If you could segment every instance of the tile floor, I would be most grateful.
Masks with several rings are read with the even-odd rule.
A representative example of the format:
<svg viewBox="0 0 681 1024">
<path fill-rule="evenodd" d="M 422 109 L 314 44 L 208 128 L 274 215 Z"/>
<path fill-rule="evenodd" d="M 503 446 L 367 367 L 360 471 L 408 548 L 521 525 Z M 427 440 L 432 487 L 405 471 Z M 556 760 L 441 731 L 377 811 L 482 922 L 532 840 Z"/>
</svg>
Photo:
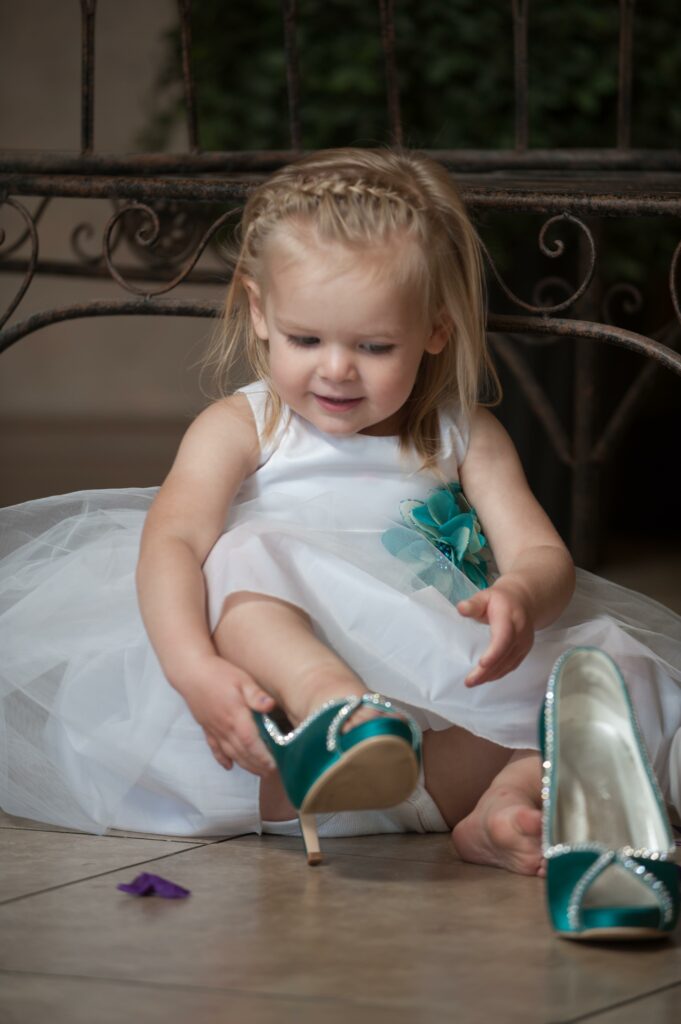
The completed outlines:
<svg viewBox="0 0 681 1024">
<path fill-rule="evenodd" d="M 681 931 L 668 942 L 625 946 L 572 944 L 553 937 L 545 916 L 542 881 L 458 862 L 446 836 L 389 836 L 324 841 L 325 864 L 307 868 L 300 840 L 277 837 L 193 841 L 120 833 L 97 837 L 52 828 L 0 815 L 0 1023 L 5 1024 L 186 1024 L 245 1021 L 249 1024 L 365 1024 L 437 1024 L 451 1019 L 460 1024 L 590 1021 L 599 1024 L 677 1023 L 681 998 Z M 115 886 L 146 870 L 167 877 L 193 891 L 186 900 L 139 899 L 119 892 Z"/>
</svg>

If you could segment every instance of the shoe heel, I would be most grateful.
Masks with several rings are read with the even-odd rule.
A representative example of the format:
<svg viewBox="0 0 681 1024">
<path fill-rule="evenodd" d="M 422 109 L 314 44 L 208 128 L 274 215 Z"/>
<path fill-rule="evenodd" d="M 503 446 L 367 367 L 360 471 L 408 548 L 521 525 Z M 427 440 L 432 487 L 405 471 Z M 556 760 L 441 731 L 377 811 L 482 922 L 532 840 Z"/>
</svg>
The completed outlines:
<svg viewBox="0 0 681 1024">
<path fill-rule="evenodd" d="M 307 857 L 308 865 L 314 866 L 322 863 L 322 858 L 317 830 L 316 817 L 315 813 L 299 813 L 299 819 L 304 841 Z"/>
</svg>

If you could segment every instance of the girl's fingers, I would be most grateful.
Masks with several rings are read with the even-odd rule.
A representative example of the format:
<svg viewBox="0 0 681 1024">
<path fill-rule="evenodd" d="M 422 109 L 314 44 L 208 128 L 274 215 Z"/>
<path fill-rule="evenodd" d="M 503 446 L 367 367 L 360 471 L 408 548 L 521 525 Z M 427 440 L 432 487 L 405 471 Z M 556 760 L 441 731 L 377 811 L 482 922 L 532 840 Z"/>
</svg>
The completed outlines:
<svg viewBox="0 0 681 1024">
<path fill-rule="evenodd" d="M 258 762 L 249 755 L 246 750 L 232 735 L 229 741 L 221 740 L 220 745 L 222 751 L 241 767 L 245 770 L 257 775 L 262 774 Z"/>
<path fill-rule="evenodd" d="M 497 633 L 489 647 L 480 658 L 478 663 L 465 680 L 466 685 L 475 685 L 501 677 L 518 656 L 517 639 L 511 625 L 507 624 L 501 633 Z"/>
<path fill-rule="evenodd" d="M 231 732 L 229 737 L 221 736 L 206 732 L 207 742 L 213 754 L 220 764 L 228 770 L 233 767 L 234 762 L 253 774 L 260 775 L 269 770 L 266 763 L 264 763 L 250 752 L 247 745 L 241 741 L 236 732 Z"/>
<path fill-rule="evenodd" d="M 210 733 L 205 732 L 206 739 L 210 749 L 214 757 L 223 768 L 230 770 L 233 766 L 233 760 L 225 753 L 216 739 L 210 734 Z"/>
<path fill-rule="evenodd" d="M 479 664 L 466 678 L 465 683 L 469 686 L 478 685 L 485 682 L 501 678 L 513 671 L 522 663 L 528 652 L 526 646 L 516 641 L 505 655 L 492 664 L 487 664 L 483 667 Z"/>
<path fill-rule="evenodd" d="M 490 616 L 491 641 L 487 649 L 480 658 L 479 663 L 481 667 L 486 668 L 491 667 L 504 656 L 505 658 L 513 645 L 516 638 L 515 630 L 512 621 L 507 617 L 498 617 Z"/>
<path fill-rule="evenodd" d="M 250 681 L 243 684 L 242 688 L 242 692 L 249 708 L 255 711 L 268 712 L 275 706 L 275 700 L 268 694 L 254 681 Z"/>
<path fill-rule="evenodd" d="M 243 746 L 249 761 L 253 766 L 250 770 L 259 775 L 268 775 L 274 770 L 276 766 L 274 761 L 259 737 L 248 741 Z"/>
<path fill-rule="evenodd" d="M 264 764 L 256 757 L 252 755 L 244 745 L 236 741 L 232 735 L 228 748 L 234 761 L 247 771 L 257 775 L 262 775 L 266 770 Z M 225 749 L 223 740 L 222 747 Z"/>
<path fill-rule="evenodd" d="M 459 613 L 466 617 L 470 617 L 476 619 L 485 619 L 489 597 L 484 590 L 470 598 L 460 601 L 456 606 Z"/>
<path fill-rule="evenodd" d="M 522 660 L 518 655 L 516 648 L 514 647 L 507 657 L 502 658 L 494 664 L 484 669 L 483 676 L 476 681 L 478 682 L 486 682 L 502 678 L 519 665 Z"/>
<path fill-rule="evenodd" d="M 234 759 L 243 767 L 257 775 L 267 775 L 275 768 L 275 763 L 260 737 L 249 709 L 245 707 L 235 720 L 234 729 L 230 736 L 230 743 L 234 751 Z"/>
<path fill-rule="evenodd" d="M 475 686 L 499 678 L 503 673 L 500 669 L 500 663 L 496 662 L 486 666 L 477 665 L 469 674 L 464 681 L 467 686 Z"/>
</svg>

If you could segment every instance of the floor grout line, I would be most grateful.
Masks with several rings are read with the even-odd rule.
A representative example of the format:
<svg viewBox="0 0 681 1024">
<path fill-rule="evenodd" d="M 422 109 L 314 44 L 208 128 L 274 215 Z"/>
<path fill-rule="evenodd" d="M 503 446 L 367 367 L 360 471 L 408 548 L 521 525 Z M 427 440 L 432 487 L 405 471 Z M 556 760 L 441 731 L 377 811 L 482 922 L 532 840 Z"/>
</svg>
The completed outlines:
<svg viewBox="0 0 681 1024">
<path fill-rule="evenodd" d="M 194 839 L 189 838 L 185 839 L 162 835 L 137 835 L 81 832 L 67 829 L 51 828 L 27 828 L 19 826 L 5 825 L 0 825 L 0 830 L 45 835 L 49 834 L 60 835 L 70 835 L 82 838 L 116 839 L 142 841 L 159 841 L 184 845 L 211 845 L 225 837 L 219 837 L 204 839 L 199 843 Z"/>
<path fill-rule="evenodd" d="M 131 869 L 173 857 L 178 857 L 195 850 L 204 848 L 207 844 L 197 844 L 191 847 L 178 850 L 170 851 L 157 857 L 147 858 L 91 875 L 87 875 L 77 879 L 51 886 L 18 896 L 0 901 L 1 907 L 50 892 L 73 886 L 122 871 Z"/>
<path fill-rule="evenodd" d="M 382 854 L 372 855 L 362 851 L 356 853 L 349 851 L 334 851 L 334 857 L 342 857 L 352 859 L 366 859 L 373 862 L 378 860 L 393 863 L 416 863 L 433 866 L 445 866 L 458 865 L 465 868 L 478 868 L 479 865 L 468 863 L 453 855 L 449 860 L 436 860 L 420 858 L 416 856 L 402 856 L 398 857 Z M 273 838 L 278 840 L 285 839 L 298 840 L 300 843 L 301 857 L 304 857 L 304 845 L 302 841 L 302 836 L 269 836 L 265 834 L 259 837 L 252 834 L 233 838 L 249 839 L 253 838 L 266 839 Z M 277 844 L 271 848 L 282 850 L 286 850 L 290 847 Z M 336 838 L 344 839 L 349 837 L 327 837 L 330 843 Z M 327 842 L 322 836 L 321 842 Z"/>
<path fill-rule="evenodd" d="M 583 1024 L 583 1022 L 596 1021 L 601 1017 L 616 1010 L 631 1006 L 662 993 L 681 987 L 681 979 L 666 985 L 661 986 L 645 993 L 630 997 L 611 1004 L 598 1010 L 579 1015 L 575 1017 L 556 1019 L 546 1024 Z"/>
<path fill-rule="evenodd" d="M 23 971 L 12 969 L 0 968 L 0 977 L 35 978 L 48 978 L 58 981 L 68 981 L 102 983 L 116 985 L 189 992 L 213 992 L 223 995 L 239 996 L 243 998 L 258 999 L 268 1002 L 303 1002 L 312 1006 L 319 1004 L 349 1008 L 381 1010 L 413 1010 L 418 1013 L 424 1010 L 423 1002 L 409 1002 L 400 998 L 399 1002 L 386 1000 L 346 998 L 340 995 L 325 995 L 321 993 L 308 994 L 304 992 L 263 992 L 248 988 L 223 987 L 215 985 L 199 985 L 170 981 L 147 981 L 134 978 L 117 978 L 103 975 L 59 974 L 42 971 Z M 443 1005 L 439 1002 L 430 1002 L 425 1009 L 444 1012 L 451 1008 L 450 1004 Z"/>
</svg>

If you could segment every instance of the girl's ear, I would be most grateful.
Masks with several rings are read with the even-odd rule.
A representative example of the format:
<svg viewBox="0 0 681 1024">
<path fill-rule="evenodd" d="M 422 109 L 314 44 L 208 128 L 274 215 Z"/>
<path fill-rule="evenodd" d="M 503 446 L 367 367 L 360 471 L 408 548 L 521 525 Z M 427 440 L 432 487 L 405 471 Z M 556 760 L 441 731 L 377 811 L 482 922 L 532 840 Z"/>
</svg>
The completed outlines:
<svg viewBox="0 0 681 1024">
<path fill-rule="evenodd" d="M 257 336 L 260 340 L 264 341 L 268 340 L 267 326 L 262 307 L 262 302 L 260 289 L 257 283 L 252 279 L 243 276 L 242 282 L 247 294 L 252 325 Z"/>
<path fill-rule="evenodd" d="M 449 340 L 455 332 L 454 324 L 451 319 L 447 314 L 441 314 L 436 320 L 424 350 L 430 354 L 438 354 L 442 352 Z"/>
</svg>

